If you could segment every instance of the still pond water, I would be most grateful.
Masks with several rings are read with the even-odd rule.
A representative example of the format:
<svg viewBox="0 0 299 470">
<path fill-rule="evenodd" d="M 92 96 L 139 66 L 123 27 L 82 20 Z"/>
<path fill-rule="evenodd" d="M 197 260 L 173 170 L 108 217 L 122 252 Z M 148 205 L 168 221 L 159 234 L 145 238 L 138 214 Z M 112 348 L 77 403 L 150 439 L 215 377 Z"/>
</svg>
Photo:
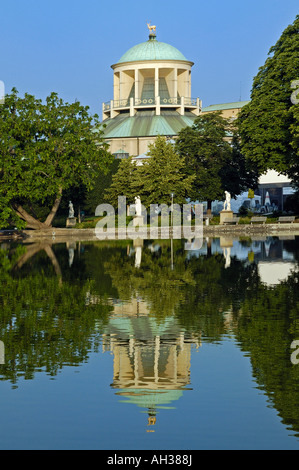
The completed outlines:
<svg viewBox="0 0 299 470">
<path fill-rule="evenodd" d="M 139 450 L 179 449 L 183 450 L 218 449 L 299 449 L 299 354 L 290 345 L 299 339 L 299 237 L 273 237 L 265 239 L 206 239 L 202 245 L 187 245 L 181 240 L 145 241 L 141 244 L 133 241 L 58 243 L 39 245 L 1 243 L 0 248 L 0 412 L 1 418 L 0 449 L 66 449 Z"/>
</svg>

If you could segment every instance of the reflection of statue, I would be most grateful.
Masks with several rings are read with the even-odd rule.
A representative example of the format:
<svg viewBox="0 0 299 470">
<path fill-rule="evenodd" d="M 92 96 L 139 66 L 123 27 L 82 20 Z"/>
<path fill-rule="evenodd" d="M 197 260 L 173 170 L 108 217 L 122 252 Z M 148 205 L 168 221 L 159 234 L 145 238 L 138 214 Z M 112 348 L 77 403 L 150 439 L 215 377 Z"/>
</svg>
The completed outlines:
<svg viewBox="0 0 299 470">
<path fill-rule="evenodd" d="M 74 218 L 74 208 L 72 203 L 70 200 L 69 205 L 69 218 Z"/>
<path fill-rule="evenodd" d="M 139 197 L 135 197 L 135 205 L 136 215 L 138 216 L 142 216 L 142 207 L 140 197 L 138 196 Z"/>
<path fill-rule="evenodd" d="M 201 249 L 203 244 L 203 240 L 199 238 L 195 238 L 191 239 L 187 239 L 189 240 L 185 243 L 185 250 L 195 251 Z"/>
<path fill-rule="evenodd" d="M 69 250 L 69 267 L 71 267 L 73 263 L 74 257 L 74 250 L 75 249 L 71 248 Z"/>
<path fill-rule="evenodd" d="M 67 251 L 68 249 L 69 257 L 69 267 L 71 267 L 73 263 L 74 259 L 75 251 L 76 247 L 76 243 L 72 242 L 67 242 L 66 245 Z"/>
<path fill-rule="evenodd" d="M 224 210 L 231 211 L 231 196 L 229 192 L 225 191 L 226 199 L 224 203 L 223 211 Z"/>
<path fill-rule="evenodd" d="M 225 268 L 226 268 L 230 267 L 231 263 L 231 248 L 229 247 L 225 247 L 227 248 L 223 248 L 224 256 L 226 262 L 225 264 Z"/>
<path fill-rule="evenodd" d="M 135 267 L 138 268 L 141 266 L 142 249 L 142 247 L 140 246 L 138 247 L 136 247 L 135 252 Z"/>
</svg>

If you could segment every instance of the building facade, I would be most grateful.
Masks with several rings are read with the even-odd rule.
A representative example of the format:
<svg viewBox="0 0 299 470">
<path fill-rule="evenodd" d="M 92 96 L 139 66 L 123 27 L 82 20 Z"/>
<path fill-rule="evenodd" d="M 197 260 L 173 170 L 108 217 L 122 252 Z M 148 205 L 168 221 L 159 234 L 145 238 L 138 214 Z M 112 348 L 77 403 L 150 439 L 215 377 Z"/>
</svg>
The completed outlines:
<svg viewBox="0 0 299 470">
<path fill-rule="evenodd" d="M 164 136 L 171 141 L 175 139 L 180 130 L 188 126 L 192 126 L 197 115 L 220 111 L 225 118 L 235 120 L 240 110 L 250 101 L 241 101 L 210 105 L 202 108 L 202 101 L 198 98 L 192 98 L 191 85 L 191 70 L 194 63 L 185 57 L 177 48 L 157 40 L 155 28 L 149 26 L 150 32 L 148 40 L 132 47 L 112 66 L 113 74 L 113 99 L 102 104 L 102 123 L 103 137 L 109 144 L 110 151 L 117 158 L 127 158 L 132 155 L 138 164 L 143 164 L 148 157 L 148 145 L 153 143 L 158 135 Z M 262 196 L 262 206 L 267 193 L 271 196 L 275 205 L 279 210 L 283 210 L 286 197 L 293 192 L 289 179 L 272 171 L 262 176 L 257 194 Z"/>
<path fill-rule="evenodd" d="M 189 60 L 175 47 L 157 40 L 155 32 L 151 31 L 148 40 L 131 48 L 112 66 L 113 72 L 113 99 L 103 104 L 102 110 L 104 137 L 109 143 L 111 153 L 135 156 L 147 153 L 149 143 L 153 143 L 158 135 L 162 135 L 172 139 L 181 129 L 192 124 L 201 111 L 201 102 L 199 98 L 192 98 L 191 91 L 191 69 L 194 63 Z"/>
</svg>

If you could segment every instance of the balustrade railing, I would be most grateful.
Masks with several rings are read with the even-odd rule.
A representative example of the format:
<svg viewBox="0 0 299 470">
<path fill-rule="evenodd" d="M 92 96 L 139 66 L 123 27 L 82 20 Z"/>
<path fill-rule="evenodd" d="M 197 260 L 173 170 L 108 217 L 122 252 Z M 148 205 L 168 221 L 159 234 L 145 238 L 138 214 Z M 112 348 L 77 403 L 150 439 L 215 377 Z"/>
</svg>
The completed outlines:
<svg viewBox="0 0 299 470">
<path fill-rule="evenodd" d="M 130 100 L 128 99 L 124 99 L 120 100 L 114 100 L 113 102 L 113 106 L 114 108 L 118 108 L 129 107 L 130 105 Z"/>
<path fill-rule="evenodd" d="M 167 98 L 163 97 L 165 98 L 160 98 L 160 104 L 163 105 L 180 105 L 181 103 L 181 98 Z"/>
<path fill-rule="evenodd" d="M 157 103 L 157 99 L 155 98 L 144 98 L 140 99 L 134 99 L 134 106 L 147 106 L 156 105 Z"/>
<path fill-rule="evenodd" d="M 197 98 L 178 97 L 174 98 L 175 97 L 164 98 L 160 97 L 160 106 L 172 106 L 170 105 L 180 106 L 183 104 L 184 106 L 188 106 L 197 107 Z M 125 108 L 129 108 L 131 104 L 129 99 L 123 99 L 121 100 L 112 100 L 112 102 L 103 103 L 103 111 L 106 112 L 111 110 L 111 104 L 114 109 Z M 156 106 L 158 103 L 158 98 L 145 98 L 139 99 L 133 98 L 133 106 L 135 107 L 152 106 Z"/>
<path fill-rule="evenodd" d="M 110 101 L 108 102 L 103 103 L 103 109 L 104 113 L 106 111 L 110 111 L 111 107 L 111 105 Z"/>
<path fill-rule="evenodd" d="M 184 101 L 185 106 L 197 106 L 197 98 L 186 98 L 185 96 Z"/>
</svg>

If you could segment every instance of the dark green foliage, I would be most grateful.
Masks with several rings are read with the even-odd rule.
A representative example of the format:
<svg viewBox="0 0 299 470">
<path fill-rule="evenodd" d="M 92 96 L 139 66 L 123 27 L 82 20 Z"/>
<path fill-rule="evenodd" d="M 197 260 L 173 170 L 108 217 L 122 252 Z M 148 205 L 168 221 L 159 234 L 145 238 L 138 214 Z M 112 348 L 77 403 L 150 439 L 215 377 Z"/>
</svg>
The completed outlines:
<svg viewBox="0 0 299 470">
<path fill-rule="evenodd" d="M 116 208 L 119 196 L 126 196 L 128 204 L 134 203 L 135 197 L 140 196 L 143 205 L 147 208 L 152 204 L 171 204 L 171 193 L 174 193 L 174 201 L 179 204 L 183 204 L 191 191 L 192 183 L 194 179 L 194 175 L 186 175 L 186 170 L 185 159 L 178 155 L 171 143 L 166 141 L 164 137 L 158 136 L 154 144 L 149 145 L 149 154 L 151 157 L 146 163 L 141 166 L 137 166 L 131 159 L 122 160 L 117 172 L 113 177 L 112 183 L 106 194 L 107 199 Z"/>
<path fill-rule="evenodd" d="M 193 126 L 183 129 L 179 134 L 176 143 L 176 148 L 179 154 L 186 159 L 186 165 L 188 173 L 195 175 L 191 196 L 193 200 L 210 201 L 223 198 L 225 190 L 229 191 L 233 197 L 239 194 L 247 188 L 256 186 L 256 172 L 251 168 L 247 164 L 244 157 L 240 151 L 239 144 L 239 139 L 231 123 L 226 119 L 221 116 L 220 112 L 216 112 L 198 116 L 194 122 Z"/>
<path fill-rule="evenodd" d="M 93 133 L 93 123 L 97 123 L 98 117 L 89 115 L 87 107 L 83 107 L 77 102 L 71 104 L 65 103 L 54 93 L 47 97 L 45 103 L 26 93 L 24 98 L 19 97 L 17 92 L 14 88 L 11 94 L 5 97 L 5 102 L 0 108 L 0 178 L 1 182 L 0 191 L 0 227 L 6 226 L 9 221 L 18 227 L 24 227 L 24 220 L 30 228 L 45 228 L 50 227 L 59 206 L 63 192 L 72 187 L 82 184 L 88 188 L 92 187 L 94 179 L 100 171 L 105 171 L 111 157 L 107 152 L 101 135 Z M 24 205 L 29 211 L 34 205 L 38 207 L 53 207 L 43 223 L 36 219 L 36 215 L 25 210 Z"/>
<path fill-rule="evenodd" d="M 111 185 L 113 176 L 117 171 L 119 167 L 120 161 L 119 159 L 114 159 L 111 164 L 107 173 L 101 171 L 97 177 L 94 184 L 94 188 L 87 192 L 86 193 L 84 203 L 84 208 L 88 214 L 93 215 L 95 214 L 96 207 L 100 204 L 105 203 L 109 203 L 108 199 L 107 201 L 106 191 Z"/>
<path fill-rule="evenodd" d="M 259 70 L 253 81 L 250 103 L 243 108 L 238 119 L 242 145 L 242 151 L 246 157 L 257 165 L 260 173 L 264 172 L 268 169 L 272 169 L 290 176 L 298 184 L 298 137 L 299 117 L 298 104 L 293 104 L 291 97 L 293 92 L 292 83 L 299 78 L 299 15 L 292 24 L 287 27 L 275 45 L 270 49 L 268 58 L 265 63 Z"/>
<path fill-rule="evenodd" d="M 138 168 L 135 183 L 143 204 L 148 207 L 152 204 L 166 204 L 170 205 L 172 201 L 171 195 L 173 192 L 175 204 L 184 204 L 187 198 L 190 194 L 192 190 L 192 185 L 195 175 L 188 175 L 185 160 L 175 150 L 172 143 L 166 141 L 164 137 L 158 136 L 154 144 L 149 145 L 149 153 L 151 157 L 147 163 Z"/>
<path fill-rule="evenodd" d="M 119 165 L 117 172 L 112 176 L 112 182 L 109 188 L 105 191 L 104 196 L 108 203 L 113 205 L 114 207 L 118 207 L 118 196 L 125 196 L 128 204 L 134 203 L 134 197 L 139 194 L 134 194 L 134 191 L 132 187 L 132 183 L 134 179 L 137 169 L 136 165 L 132 161 L 132 157 L 122 160 Z"/>
</svg>

